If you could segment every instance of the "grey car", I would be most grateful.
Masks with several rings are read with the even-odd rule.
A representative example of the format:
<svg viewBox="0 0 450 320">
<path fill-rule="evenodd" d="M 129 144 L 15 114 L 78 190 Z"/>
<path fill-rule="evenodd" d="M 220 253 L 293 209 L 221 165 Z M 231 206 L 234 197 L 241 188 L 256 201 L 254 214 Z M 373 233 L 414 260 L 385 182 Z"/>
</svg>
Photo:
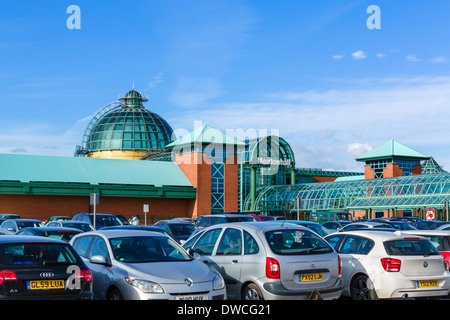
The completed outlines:
<svg viewBox="0 0 450 320">
<path fill-rule="evenodd" d="M 206 264 L 192 258 L 175 240 L 161 233 L 137 230 L 104 230 L 80 234 L 71 239 L 70 243 L 82 258 L 93 274 L 94 299 L 109 299 L 144 300 L 153 299 L 176 300 L 221 300 L 226 298 L 226 292 L 223 279 L 220 274 L 211 270 Z"/>
<path fill-rule="evenodd" d="M 228 299 L 260 300 L 307 299 L 318 294 L 324 299 L 336 299 L 340 297 L 343 288 L 343 284 L 341 276 L 342 270 L 339 256 L 329 244 L 314 232 L 305 227 L 287 223 L 283 224 L 275 222 L 247 222 L 222 224 L 205 228 L 202 232 L 188 240 L 183 246 L 196 258 L 220 272 L 225 280 Z"/>
</svg>

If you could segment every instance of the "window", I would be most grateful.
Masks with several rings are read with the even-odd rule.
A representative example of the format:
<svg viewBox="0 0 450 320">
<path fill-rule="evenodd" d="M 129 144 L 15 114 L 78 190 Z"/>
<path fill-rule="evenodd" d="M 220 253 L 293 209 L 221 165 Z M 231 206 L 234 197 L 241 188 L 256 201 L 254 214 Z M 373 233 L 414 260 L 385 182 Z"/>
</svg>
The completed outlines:
<svg viewBox="0 0 450 320">
<path fill-rule="evenodd" d="M 74 246 L 77 252 L 80 256 L 86 257 L 87 252 L 89 248 L 89 246 L 93 237 L 94 236 L 87 236 L 79 238 L 78 238 L 75 243 Z"/>
<path fill-rule="evenodd" d="M 223 234 L 219 243 L 218 248 L 216 254 L 219 255 L 240 255 L 242 251 L 242 235 L 241 231 L 233 228 L 227 228 Z"/>
<path fill-rule="evenodd" d="M 108 250 L 105 241 L 100 237 L 95 237 L 95 239 L 92 246 L 92 249 L 90 250 L 89 257 L 90 258 L 93 256 L 99 255 L 107 259 L 108 255 Z"/>
<path fill-rule="evenodd" d="M 436 248 L 429 240 L 413 239 L 404 239 L 400 240 L 393 240 L 384 242 L 384 246 L 386 251 L 389 255 L 403 255 L 407 256 L 418 255 L 422 256 L 425 255 L 440 255 L 439 251 Z"/>
<path fill-rule="evenodd" d="M 321 254 L 334 252 L 333 250 L 327 242 L 309 230 L 291 229 L 285 230 L 275 230 L 266 232 L 265 236 L 271 249 L 275 254 L 284 255 L 298 255 Z"/>
<path fill-rule="evenodd" d="M 336 249 L 337 245 L 342 238 L 344 236 L 340 235 L 333 235 L 328 237 L 327 236 L 326 240 L 332 247 Z"/>
<path fill-rule="evenodd" d="M 222 230 L 221 228 L 217 229 L 214 229 L 204 233 L 200 239 L 197 242 L 193 248 L 194 251 L 200 254 L 209 255 L 211 255 L 213 251 L 216 242 Z"/>
<path fill-rule="evenodd" d="M 341 246 L 340 245 L 339 253 L 350 254 L 357 254 L 358 250 L 359 247 L 362 241 L 362 238 L 354 236 L 347 236 Z"/>
<path fill-rule="evenodd" d="M 244 231 L 244 253 L 245 255 L 256 254 L 259 252 L 259 247 L 255 239 L 246 231 Z"/>
</svg>

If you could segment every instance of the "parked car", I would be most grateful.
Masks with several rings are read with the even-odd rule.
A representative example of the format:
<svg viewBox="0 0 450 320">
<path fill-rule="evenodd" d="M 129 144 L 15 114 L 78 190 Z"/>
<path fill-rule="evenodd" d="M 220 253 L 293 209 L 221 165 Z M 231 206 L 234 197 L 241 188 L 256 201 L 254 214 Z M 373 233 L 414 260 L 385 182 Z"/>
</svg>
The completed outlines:
<svg viewBox="0 0 450 320">
<path fill-rule="evenodd" d="M 71 218 L 67 216 L 51 216 L 46 222 L 45 220 L 45 224 L 46 224 L 53 221 L 62 221 L 71 220 Z"/>
<path fill-rule="evenodd" d="M 212 271 L 206 264 L 194 259 L 173 239 L 160 233 L 144 231 L 128 230 L 104 230 L 76 235 L 70 242 L 91 270 L 93 275 L 94 299 L 110 299 L 143 300 L 154 299 L 177 300 L 202 300 L 213 299 L 221 300 L 226 298 L 226 292 L 223 278 L 217 273 Z"/>
<path fill-rule="evenodd" d="M 450 275 L 447 262 L 431 242 L 427 238 L 405 234 L 399 231 L 393 232 L 372 232 L 363 230 L 330 234 L 325 238 L 335 249 L 342 259 L 344 287 L 342 296 L 349 296 L 355 300 L 366 300 L 400 298 L 438 297 L 448 295 L 450 288 Z"/>
<path fill-rule="evenodd" d="M 414 225 L 417 229 L 422 230 L 434 230 L 444 225 L 450 224 L 450 221 L 431 220 L 423 220 L 425 221 L 420 221 L 418 222 Z"/>
<path fill-rule="evenodd" d="M 191 236 L 194 235 L 204 228 L 215 225 L 225 223 L 248 222 L 253 222 L 254 218 L 249 215 L 245 214 L 218 214 L 214 215 L 203 215 L 196 218 L 196 223 L 197 229 L 193 232 Z"/>
<path fill-rule="evenodd" d="M 330 245 L 319 236 L 306 227 L 287 223 L 283 224 L 267 222 L 248 222 L 244 223 L 232 223 L 215 225 L 207 228 L 186 242 L 184 246 L 193 256 L 221 273 L 226 283 L 228 298 L 233 299 L 258 300 L 291 299 L 308 299 L 314 290 L 318 290 L 323 299 L 336 299 L 340 297 L 343 286 L 341 278 L 340 258 Z"/>
<path fill-rule="evenodd" d="M 436 228 L 435 230 L 446 231 L 450 231 L 450 224 L 444 224 L 446 225 L 442 225 Z"/>
<path fill-rule="evenodd" d="M 123 225 L 120 221 L 116 216 L 112 214 L 98 213 L 95 216 L 96 216 L 95 221 L 95 225 L 94 222 L 94 214 L 90 213 L 80 213 L 76 215 L 75 215 L 72 220 L 77 221 L 82 221 L 90 223 L 95 229 L 99 229 L 106 226 L 114 226 Z"/>
<path fill-rule="evenodd" d="M 337 221 L 331 221 L 323 223 L 322 226 L 328 229 L 331 233 L 339 231 L 342 228 L 347 225 L 353 223 L 350 221 L 346 221 L 341 220 Z"/>
<path fill-rule="evenodd" d="M 322 211 L 318 211 L 316 212 L 312 212 L 309 214 L 308 221 L 316 222 L 321 224 L 330 221 L 339 221 L 343 220 L 348 221 L 355 221 L 354 217 L 350 213 L 346 212 L 340 212 Z"/>
<path fill-rule="evenodd" d="M 421 236 L 428 238 L 431 242 L 434 245 L 447 261 L 450 266 L 450 232 L 443 230 L 408 230 L 403 233 Z"/>
<path fill-rule="evenodd" d="M 66 242 L 49 238 L 43 242 L 41 237 L 31 236 L 13 236 L 0 236 L 0 299 L 37 299 L 41 300 L 58 299 L 93 299 L 91 272 L 73 248 Z"/>
<path fill-rule="evenodd" d="M 249 214 L 249 216 L 253 217 L 254 221 L 267 221 L 282 220 L 286 220 L 288 219 L 284 216 L 271 216 L 265 215 Z"/>
<path fill-rule="evenodd" d="M 0 214 L 0 219 L 20 219 L 22 218 L 18 215 L 16 214 Z"/>
<path fill-rule="evenodd" d="M 298 220 L 276 220 L 272 221 L 268 221 L 272 223 L 277 222 L 281 224 L 279 225 L 284 225 L 285 223 L 289 223 L 297 225 L 300 225 L 310 229 L 315 232 L 320 236 L 323 237 L 331 233 L 329 230 L 322 225 L 314 222 Z"/>
<path fill-rule="evenodd" d="M 365 221 L 367 222 L 357 222 L 349 224 L 340 229 L 339 232 L 343 232 L 352 230 L 371 229 L 395 229 L 390 225 L 385 223 L 375 222 Z"/>
<path fill-rule="evenodd" d="M 69 242 L 73 236 L 83 232 L 79 229 L 68 228 L 60 227 L 27 227 L 22 229 L 15 234 L 20 235 L 29 235 L 47 237 L 65 241 L 65 242 Z"/>
<path fill-rule="evenodd" d="M 171 235 L 179 244 L 187 240 L 191 235 L 197 228 L 197 227 L 194 223 L 177 220 L 163 220 L 156 222 L 153 226 L 161 228 Z"/>
<path fill-rule="evenodd" d="M 43 227 L 44 225 L 41 221 L 33 219 L 9 219 L 5 221 L 0 225 L 0 229 L 4 232 L 8 234 L 14 234 L 26 227 Z"/>
<path fill-rule="evenodd" d="M 134 225 L 123 225 L 121 226 L 113 226 L 100 228 L 99 230 L 136 230 L 147 231 L 158 232 L 166 235 L 170 237 L 173 237 L 168 232 L 163 229 L 159 227 L 154 226 Z"/>
<path fill-rule="evenodd" d="M 67 220 L 69 221 L 62 220 L 60 221 L 55 221 L 49 222 L 45 225 L 48 227 L 60 227 L 73 228 L 78 229 L 84 232 L 95 231 L 95 230 L 91 224 L 87 222 L 79 221 Z"/>
<path fill-rule="evenodd" d="M 392 217 L 388 220 L 395 221 L 401 221 L 406 222 L 414 226 L 415 223 L 422 221 L 425 221 L 422 218 L 416 217 L 398 216 L 396 217 Z"/>
</svg>

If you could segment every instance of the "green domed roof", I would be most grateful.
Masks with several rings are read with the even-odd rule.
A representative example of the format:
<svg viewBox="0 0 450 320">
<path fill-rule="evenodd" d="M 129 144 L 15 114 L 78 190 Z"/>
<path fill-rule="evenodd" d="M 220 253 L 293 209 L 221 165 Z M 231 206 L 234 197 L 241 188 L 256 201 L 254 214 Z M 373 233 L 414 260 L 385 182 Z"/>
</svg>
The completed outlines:
<svg viewBox="0 0 450 320">
<path fill-rule="evenodd" d="M 160 151 L 164 150 L 165 146 L 174 140 L 173 131 L 169 124 L 159 115 L 143 107 L 143 102 L 148 100 L 135 90 L 130 90 L 125 97 L 118 99 L 123 103 L 109 111 L 100 118 L 86 135 L 85 146 L 85 152 L 115 150 L 147 150 Z"/>
</svg>

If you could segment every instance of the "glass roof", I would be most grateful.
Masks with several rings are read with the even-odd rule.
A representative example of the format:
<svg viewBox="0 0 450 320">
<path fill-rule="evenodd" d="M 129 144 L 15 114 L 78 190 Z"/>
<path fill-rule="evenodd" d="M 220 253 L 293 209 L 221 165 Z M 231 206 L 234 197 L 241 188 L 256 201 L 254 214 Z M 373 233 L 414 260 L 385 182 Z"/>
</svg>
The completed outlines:
<svg viewBox="0 0 450 320">
<path fill-rule="evenodd" d="M 100 117 L 94 116 L 95 122 L 88 128 L 83 142 L 84 152 L 111 150 L 154 150 L 159 151 L 164 150 L 165 146 L 174 140 L 173 131 L 169 124 L 161 117 L 157 114 L 144 108 L 142 103 L 148 100 L 142 97 L 139 92 L 133 90 L 127 93 L 125 97 L 119 99 L 122 103 L 110 108 L 106 108 L 105 112 L 100 111 Z"/>
<path fill-rule="evenodd" d="M 295 163 L 295 157 L 293 152 L 290 146 L 283 138 L 276 136 L 266 136 L 257 138 L 245 140 L 245 148 L 238 149 L 238 162 L 244 164 L 251 164 L 255 165 L 260 163 L 257 159 L 272 159 L 286 161 L 290 166 L 294 167 Z"/>
<path fill-rule="evenodd" d="M 441 209 L 444 205 L 444 201 L 450 201 L 450 174 L 446 173 L 432 174 L 379 179 L 355 180 L 351 181 L 316 183 L 267 187 L 257 189 L 255 205 L 254 209 L 262 212 L 279 211 L 294 212 L 296 208 L 296 198 L 300 198 L 300 207 L 301 211 L 324 210 L 362 210 L 370 208 L 375 209 L 404 208 L 422 208 L 429 205 Z M 248 196 L 244 205 L 244 210 L 252 211 L 251 200 Z"/>
</svg>

